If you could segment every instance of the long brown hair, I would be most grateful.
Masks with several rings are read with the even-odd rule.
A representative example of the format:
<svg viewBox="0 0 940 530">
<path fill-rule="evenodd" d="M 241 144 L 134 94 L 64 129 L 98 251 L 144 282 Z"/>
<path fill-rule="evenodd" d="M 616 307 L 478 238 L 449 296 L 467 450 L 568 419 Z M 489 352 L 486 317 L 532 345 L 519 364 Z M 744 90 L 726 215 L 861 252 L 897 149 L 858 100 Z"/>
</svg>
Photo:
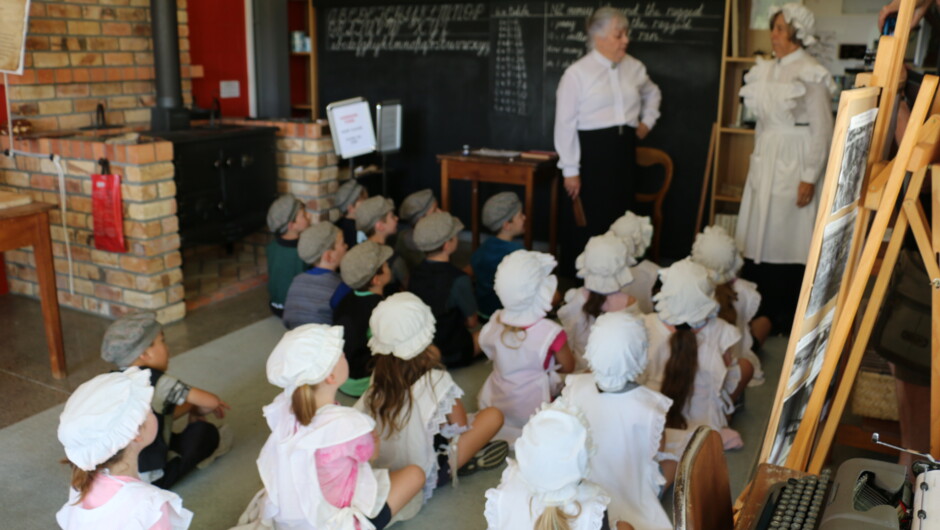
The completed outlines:
<svg viewBox="0 0 940 530">
<path fill-rule="evenodd" d="M 596 319 L 602 312 L 602 308 L 607 299 L 607 295 L 602 294 L 589 290 L 588 291 L 588 297 L 583 306 L 582 309 L 584 313 Z"/>
<path fill-rule="evenodd" d="M 410 416 L 412 405 L 412 385 L 434 368 L 442 368 L 436 347 L 429 346 L 424 352 L 407 361 L 391 355 L 375 355 L 373 358 L 375 362 L 371 385 L 366 402 L 370 415 L 380 424 L 382 431 L 390 436 L 404 428 Z"/>
<path fill-rule="evenodd" d="M 561 506 L 554 506 L 546 507 L 536 521 L 534 530 L 570 530 L 571 526 L 571 521 L 579 516 L 581 511 L 580 503 L 576 503 L 578 506 L 578 512 L 572 516 L 568 514 L 563 510 Z"/>
<path fill-rule="evenodd" d="M 733 287 L 732 281 L 717 285 L 715 291 L 715 298 L 720 306 L 718 317 L 737 327 L 737 312 L 734 305 L 737 300 L 737 294 Z"/>
<path fill-rule="evenodd" d="M 315 395 L 316 385 L 304 384 L 294 390 L 291 400 L 291 410 L 297 420 L 300 424 L 305 426 L 309 425 L 316 413 L 318 406 L 316 402 Z"/>
<path fill-rule="evenodd" d="M 122 449 L 106 461 L 96 466 L 95 470 L 87 471 L 77 466 L 68 459 L 64 459 L 60 462 L 70 465 L 72 473 L 70 485 L 80 494 L 74 505 L 81 503 L 90 490 L 95 479 L 102 470 L 120 461 L 124 453 L 124 449 Z"/>
<path fill-rule="evenodd" d="M 673 402 L 666 416 L 666 427 L 680 429 L 687 429 L 687 422 L 682 412 L 691 396 L 698 367 L 698 346 L 696 336 L 688 324 L 679 324 L 670 338 L 669 342 L 671 353 L 665 367 L 663 382 L 661 388 L 661 393 L 670 398 Z"/>
</svg>

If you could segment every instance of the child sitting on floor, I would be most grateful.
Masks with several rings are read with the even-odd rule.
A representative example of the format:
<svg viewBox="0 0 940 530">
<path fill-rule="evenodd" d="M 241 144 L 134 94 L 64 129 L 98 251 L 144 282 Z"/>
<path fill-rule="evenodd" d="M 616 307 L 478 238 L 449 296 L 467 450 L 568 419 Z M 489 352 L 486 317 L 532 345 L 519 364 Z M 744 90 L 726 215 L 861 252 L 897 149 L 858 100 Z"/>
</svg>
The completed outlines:
<svg viewBox="0 0 940 530">
<path fill-rule="evenodd" d="M 299 238 L 298 253 L 302 260 L 313 267 L 295 276 L 288 291 L 283 316 L 284 325 L 290 330 L 304 324 L 314 323 L 333 324 L 333 314 L 339 302 L 351 289 L 342 282 L 340 275 L 336 272 L 348 248 L 344 240 L 342 232 L 332 223 L 320 222 L 304 231 Z"/>
<path fill-rule="evenodd" d="M 610 232 L 622 240 L 627 250 L 627 254 L 634 262 L 644 256 L 651 242 L 654 230 L 649 217 L 639 217 L 632 212 L 628 211 L 611 225 Z M 658 279 L 659 265 L 649 260 L 645 259 L 631 266 L 630 270 L 634 280 L 625 288 L 625 292 L 634 298 L 637 302 L 639 311 L 644 314 L 653 312 L 652 294 L 653 288 Z"/>
<path fill-rule="evenodd" d="M 409 290 L 431 307 L 436 321 L 434 343 L 443 355 L 443 362 L 448 368 L 469 365 L 480 352 L 476 334 L 469 331 L 478 326 L 477 308 L 469 275 L 449 262 L 458 245 L 457 235 L 464 226 L 458 219 L 445 212 L 436 212 L 419 221 L 414 232 L 414 240 L 418 249 L 426 252 L 426 259 L 413 270 L 409 283 Z"/>
<path fill-rule="evenodd" d="M 149 368 L 148 374 L 154 390 L 152 394 L 152 407 L 157 419 L 158 437 L 140 452 L 139 469 L 147 481 L 159 487 L 169 488 L 197 466 L 203 467 L 229 450 L 232 444 L 231 434 L 226 427 L 219 428 L 204 419 L 210 413 L 221 419 L 230 407 L 214 394 L 189 385 L 166 373 L 169 361 L 169 355 L 161 325 L 153 312 L 140 312 L 122 317 L 111 324 L 106 331 L 101 346 L 101 358 L 123 370 L 132 367 Z M 190 421 L 181 433 L 171 431 L 174 419 L 188 413 Z"/>
<path fill-rule="evenodd" d="M 714 298 L 714 285 L 706 269 L 686 258 L 661 271 L 662 288 L 654 297 L 656 312 L 644 316 L 649 341 L 648 362 L 640 383 L 672 399 L 672 404 L 666 416 L 666 437 L 665 452 L 674 455 L 681 455 L 696 427 L 705 425 L 720 433 L 726 449 L 735 449 L 744 446 L 740 435 L 728 427 L 728 415 L 733 412 L 733 404 L 724 388 L 737 385 L 733 370 L 728 370 L 733 362 L 731 351 L 742 336 L 736 327 L 717 317 L 719 305 Z"/>
<path fill-rule="evenodd" d="M 403 201 L 399 209 L 399 220 L 405 223 L 405 227 L 399 224 L 395 247 L 395 253 L 403 259 L 409 273 L 416 266 L 423 261 L 425 257 L 424 253 L 415 247 L 413 239 L 413 231 L 418 221 L 430 214 L 440 211 L 437 200 L 430 189 L 424 189 L 408 195 Z"/>
<path fill-rule="evenodd" d="M 349 365 L 349 379 L 339 388 L 344 394 L 355 397 L 360 397 L 368 386 L 371 373 L 372 355 L 368 345 L 369 333 L 369 320 L 374 309 L 384 298 L 384 290 L 391 280 L 391 274 L 388 263 L 393 253 L 390 247 L 369 241 L 365 241 L 352 249 L 343 260 L 341 270 L 343 280 L 354 290 L 339 303 L 334 316 L 335 324 L 344 328 L 345 356 Z"/>
<path fill-rule="evenodd" d="M 495 233 L 495 237 L 488 237 L 470 257 L 475 281 L 475 292 L 478 308 L 478 312 L 483 319 L 489 319 L 493 312 L 502 307 L 494 289 L 494 281 L 497 268 L 504 257 L 513 252 L 524 248 L 522 244 L 514 239 L 524 234 L 526 217 L 522 210 L 522 204 L 514 192 L 503 192 L 490 197 L 484 204 L 482 215 L 483 225 Z"/>
<path fill-rule="evenodd" d="M 577 276 L 584 279 L 584 287 L 569 289 L 565 296 L 565 303 L 558 311 L 558 317 L 567 334 L 570 347 L 576 360 L 575 371 L 584 371 L 587 365 L 584 356 L 586 346 L 592 325 L 597 317 L 603 313 L 628 310 L 627 311 L 639 312 L 635 299 L 623 290 L 634 281 L 629 266 L 634 262 L 633 258 L 627 255 L 627 250 L 621 239 L 610 233 L 590 238 L 584 251 L 576 260 Z"/>
<path fill-rule="evenodd" d="M 283 316 L 284 305 L 290 285 L 294 277 L 306 269 L 306 263 L 299 257 L 297 248 L 300 234 L 310 226 L 311 219 L 303 203 L 291 194 L 285 194 L 277 198 L 269 208 L 267 215 L 267 225 L 275 237 L 266 247 L 268 278 L 269 303 L 272 312 L 279 317 Z"/>
<path fill-rule="evenodd" d="M 384 528 L 395 514 L 420 492 L 424 483 L 424 474 L 418 466 L 408 465 L 394 471 L 371 468 L 370 461 L 378 449 L 374 436 L 375 422 L 365 414 L 336 403 L 337 391 L 349 374 L 343 351 L 343 330 L 337 326 L 308 324 L 286 333 L 274 349 L 267 362 L 267 376 L 270 383 L 285 390 L 262 410 L 272 432 L 260 453 L 257 464 L 264 488 L 252 501 L 239 523 L 244 525 L 260 519 L 263 528 Z"/>
<path fill-rule="evenodd" d="M 591 373 L 567 376 L 561 399 L 583 411 L 588 421 L 596 449 L 591 459 L 590 477 L 610 495 L 609 515 L 611 522 L 628 521 L 639 529 L 666 530 L 673 528 L 670 520 L 661 506 L 658 496 L 661 490 L 668 485 L 657 463 L 664 439 L 664 423 L 672 401 L 661 394 L 636 383 L 636 378 L 643 373 L 647 363 L 647 337 L 642 318 L 625 312 L 603 314 L 596 319 L 587 344 L 586 358 Z M 669 469 L 668 483 L 674 476 L 676 461 L 670 458 L 662 466 Z"/>
<path fill-rule="evenodd" d="M 366 189 L 358 183 L 357 179 L 353 178 L 343 183 L 338 189 L 335 196 L 335 206 L 339 211 L 341 216 L 335 223 L 338 228 L 342 231 L 344 239 L 348 247 L 351 248 L 360 242 L 360 238 L 356 223 L 356 214 L 358 206 L 368 197 L 368 193 Z M 365 239 L 364 234 L 361 239 Z"/>
<path fill-rule="evenodd" d="M 398 468 L 411 463 L 419 465 L 425 473 L 424 494 L 417 496 L 396 516 L 395 520 L 406 520 L 417 514 L 423 503 L 431 497 L 435 488 L 451 480 L 454 474 L 464 475 L 500 465 L 508 453 L 506 442 L 489 442 L 502 425 L 503 415 L 495 408 L 480 410 L 471 423 L 459 398 L 464 393 L 440 364 L 440 352 L 432 343 L 434 332 L 434 318 L 429 307 L 411 293 L 396 293 L 377 305 L 370 320 L 373 336 L 368 343 L 376 359 L 370 387 L 355 406 L 375 419 L 381 444 L 376 465 L 389 468 Z"/>
<path fill-rule="evenodd" d="M 152 528 L 182 530 L 189 527 L 193 514 L 182 507 L 181 498 L 174 493 L 148 484 L 138 477 L 138 454 L 158 436 L 158 426 L 150 405 L 153 392 L 148 371 L 133 367 L 125 371 L 100 375 L 81 385 L 70 396 L 59 418 L 58 438 L 64 447 L 72 472 L 69 500 L 55 515 L 60 528 L 75 530 L 95 530 L 103 528 Z"/>
<path fill-rule="evenodd" d="M 503 413 L 505 421 L 497 437 L 511 443 L 515 441 L 529 417 L 537 411 L 542 403 L 548 402 L 559 393 L 561 380 L 556 372 L 569 373 L 574 369 L 575 361 L 568 347 L 565 331 L 556 323 L 544 316 L 550 311 L 557 284 L 557 277 L 551 274 L 556 265 L 555 259 L 547 253 L 520 250 L 505 257 L 496 271 L 495 288 L 504 308 L 495 312 L 480 333 L 481 350 L 493 361 L 493 370 L 484 383 L 478 397 L 479 408 L 494 406 Z"/>
</svg>

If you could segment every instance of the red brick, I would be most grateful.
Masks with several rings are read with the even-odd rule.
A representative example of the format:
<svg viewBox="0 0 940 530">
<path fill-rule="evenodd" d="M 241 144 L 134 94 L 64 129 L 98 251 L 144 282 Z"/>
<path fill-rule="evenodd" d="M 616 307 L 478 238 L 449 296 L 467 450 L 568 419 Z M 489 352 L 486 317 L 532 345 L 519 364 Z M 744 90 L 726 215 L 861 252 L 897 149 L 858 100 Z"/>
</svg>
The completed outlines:
<svg viewBox="0 0 940 530">
<path fill-rule="evenodd" d="M 33 1 L 30 5 L 30 12 L 29 14 L 30 18 L 38 18 L 46 16 L 46 12 L 45 5 Z"/>
<path fill-rule="evenodd" d="M 173 161 L 173 144 L 170 142 L 159 142 L 154 144 L 155 152 L 155 161 Z"/>
<path fill-rule="evenodd" d="M 123 80 L 134 80 L 136 77 L 136 69 L 132 66 L 128 66 L 121 68 L 121 76 Z"/>
<path fill-rule="evenodd" d="M 83 68 L 72 68 L 71 71 L 74 82 L 86 82 L 90 81 L 91 77 L 88 70 Z"/>
<path fill-rule="evenodd" d="M 24 70 L 23 74 L 18 76 L 14 75 L 8 78 L 10 85 L 27 85 L 36 84 L 36 79 L 35 70 L 28 69 L 30 70 Z"/>
<path fill-rule="evenodd" d="M 64 4 L 47 4 L 46 11 L 48 17 L 55 18 L 69 18 L 78 19 L 82 18 L 82 11 L 80 6 Z"/>
<path fill-rule="evenodd" d="M 95 37 L 88 39 L 88 48 L 97 51 L 116 51 L 120 49 L 120 40 L 115 37 Z"/>
<path fill-rule="evenodd" d="M 115 36 L 130 36 L 132 33 L 132 29 L 130 24 L 126 23 L 107 22 L 101 24 L 101 34 Z"/>
<path fill-rule="evenodd" d="M 121 68 L 116 68 L 112 67 L 106 69 L 106 77 L 108 81 L 121 81 L 123 78 L 123 73 Z"/>
<path fill-rule="evenodd" d="M 31 19 L 29 22 L 28 34 L 32 35 L 43 34 L 69 34 L 65 21 L 44 19 Z"/>
<path fill-rule="evenodd" d="M 41 69 L 36 71 L 37 81 L 40 84 L 45 85 L 49 85 L 55 83 L 55 70 L 47 69 Z"/>
<path fill-rule="evenodd" d="M 51 46 L 49 37 L 41 36 L 27 36 L 25 43 L 26 51 L 49 50 Z"/>
<path fill-rule="evenodd" d="M 107 80 L 107 74 L 104 68 L 93 68 L 88 70 L 90 71 L 91 81 L 96 82 L 102 82 Z"/>
<path fill-rule="evenodd" d="M 55 83 L 71 83 L 73 80 L 73 71 L 70 69 L 56 69 L 55 72 Z"/>
<path fill-rule="evenodd" d="M 128 146 L 127 153 L 127 157 L 128 163 L 142 165 L 153 163 L 155 160 L 155 153 L 153 144 L 139 144 L 135 146 Z"/>
<path fill-rule="evenodd" d="M 151 26 L 148 24 L 134 24 L 132 30 L 133 36 L 151 36 Z"/>
</svg>

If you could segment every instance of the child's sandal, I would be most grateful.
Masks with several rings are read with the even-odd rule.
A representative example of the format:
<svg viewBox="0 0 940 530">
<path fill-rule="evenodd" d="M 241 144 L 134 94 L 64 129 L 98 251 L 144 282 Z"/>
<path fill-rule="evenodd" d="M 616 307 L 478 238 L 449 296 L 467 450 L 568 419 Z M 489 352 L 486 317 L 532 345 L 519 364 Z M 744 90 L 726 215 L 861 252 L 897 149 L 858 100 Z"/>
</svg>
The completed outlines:
<svg viewBox="0 0 940 530">
<path fill-rule="evenodd" d="M 509 447 L 507 442 L 500 440 L 490 442 L 477 452 L 471 460 L 458 470 L 458 476 L 465 476 L 470 475 L 482 469 L 489 469 L 501 465 L 508 455 L 509 451 Z"/>
</svg>

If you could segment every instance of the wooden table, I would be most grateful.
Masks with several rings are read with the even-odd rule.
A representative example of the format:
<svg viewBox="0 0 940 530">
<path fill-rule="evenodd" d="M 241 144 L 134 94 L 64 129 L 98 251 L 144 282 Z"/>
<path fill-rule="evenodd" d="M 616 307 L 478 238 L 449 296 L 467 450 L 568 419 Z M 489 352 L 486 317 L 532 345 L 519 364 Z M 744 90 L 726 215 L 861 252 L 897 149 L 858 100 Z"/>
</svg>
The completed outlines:
<svg viewBox="0 0 940 530">
<path fill-rule="evenodd" d="M 734 530 L 749 530 L 756 522 L 760 515 L 763 508 L 762 504 L 766 499 L 768 493 L 773 485 L 791 478 L 801 478 L 807 475 L 803 472 L 766 463 L 761 463 L 754 478 L 739 498 L 738 502 L 743 502 L 740 509 L 735 518 Z"/>
<path fill-rule="evenodd" d="M 527 250 L 532 248 L 533 232 L 532 225 L 534 217 L 534 189 L 537 181 L 548 180 L 550 187 L 549 247 L 550 253 L 555 254 L 557 241 L 558 193 L 560 173 L 555 166 L 556 160 L 534 160 L 518 158 L 505 158 L 469 155 L 462 155 L 459 151 L 436 156 L 441 166 L 441 188 L 442 210 L 450 211 L 450 180 L 467 180 L 471 182 L 472 237 L 472 247 L 474 251 L 479 245 L 479 227 L 480 205 L 478 184 L 484 182 L 525 186 L 524 210 L 526 217 L 524 243 Z"/>
<path fill-rule="evenodd" d="M 27 246 L 33 246 L 40 292 L 40 298 L 53 378 L 60 379 L 66 377 L 66 367 L 54 268 L 48 211 L 57 207 L 51 204 L 34 202 L 26 205 L 0 209 L 0 252 Z"/>
</svg>

